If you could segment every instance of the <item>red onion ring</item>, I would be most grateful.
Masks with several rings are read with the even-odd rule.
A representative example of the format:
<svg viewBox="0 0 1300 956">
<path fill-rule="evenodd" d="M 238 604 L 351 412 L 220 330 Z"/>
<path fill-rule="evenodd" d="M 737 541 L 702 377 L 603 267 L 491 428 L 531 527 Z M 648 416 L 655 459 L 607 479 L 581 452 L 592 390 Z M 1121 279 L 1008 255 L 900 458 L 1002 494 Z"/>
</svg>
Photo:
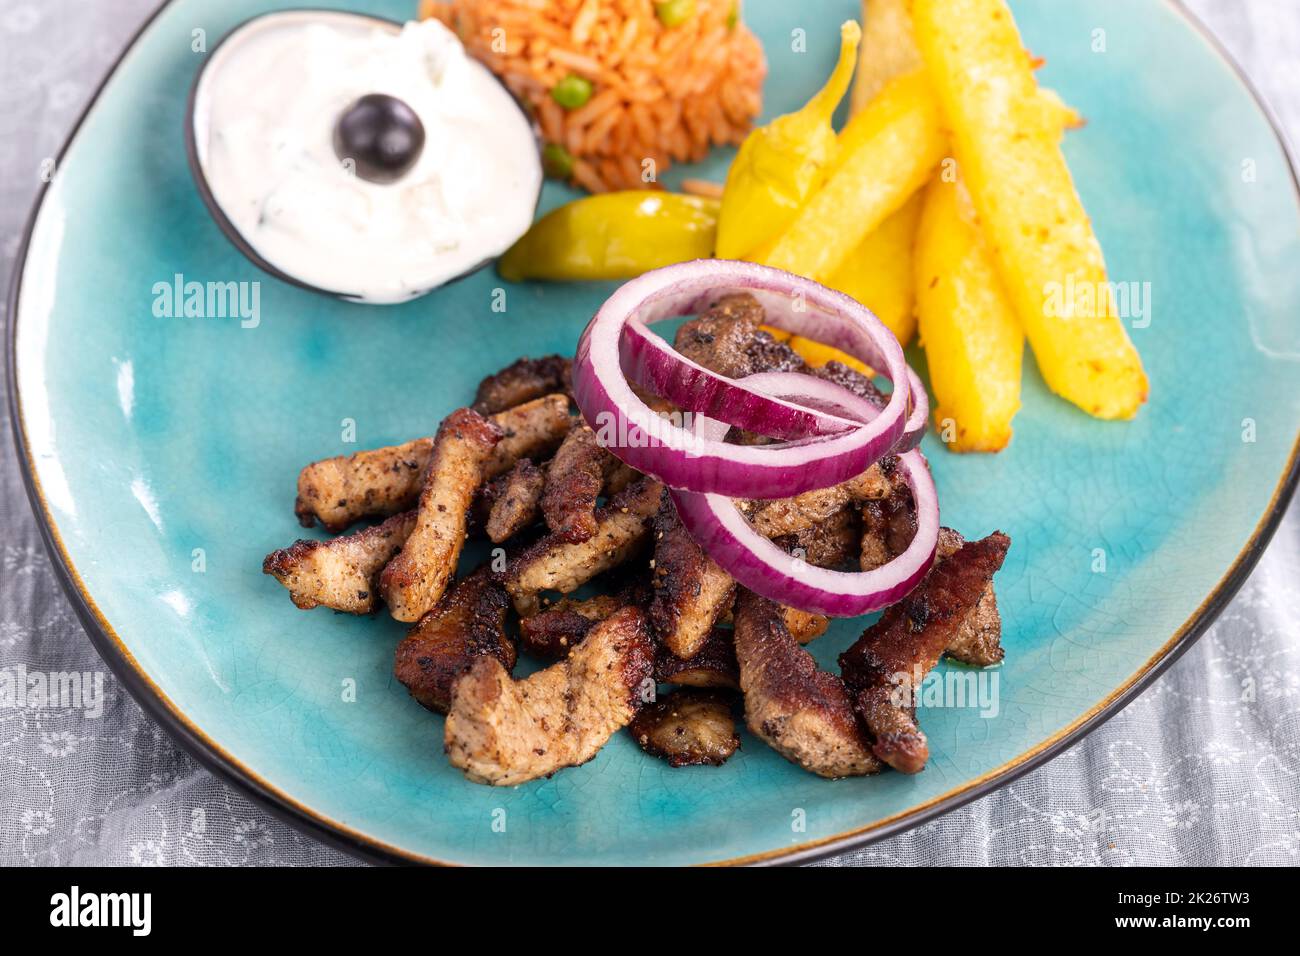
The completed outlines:
<svg viewBox="0 0 1300 956">
<path fill-rule="evenodd" d="M 901 599 L 917 585 L 933 564 L 939 529 L 938 495 L 922 452 L 913 449 L 898 456 L 897 460 L 912 493 L 918 525 L 909 548 L 890 562 L 869 572 L 841 572 L 816 567 L 786 552 L 756 531 L 732 500 L 724 496 L 675 490 L 670 492 L 684 527 L 700 547 L 740 584 L 769 599 L 807 611 L 841 617 L 856 616 L 878 610 Z M 846 406 L 848 414 L 877 414 L 873 404 L 825 381 L 796 373 L 764 373 L 743 379 L 752 387 L 782 397 L 807 396 L 819 400 L 837 397 L 826 385 L 861 404 Z M 694 429 L 708 436 L 726 435 L 727 424 L 698 415 Z"/>
<path fill-rule="evenodd" d="M 933 563 L 939 526 L 937 493 L 921 452 L 915 449 L 898 456 L 899 468 L 903 468 L 917 508 L 917 531 L 907 549 L 894 560 L 869 572 L 844 572 L 820 568 L 786 552 L 754 530 L 729 497 L 670 490 L 684 528 L 709 556 L 741 585 L 776 602 L 810 612 L 839 617 L 859 616 L 886 607 L 904 597 L 923 579 Z"/>
<path fill-rule="evenodd" d="M 671 487 L 741 497 L 780 498 L 846 481 L 889 452 L 914 442 L 916 422 L 922 430 L 928 410 L 924 390 L 909 370 L 897 340 L 867 309 L 851 298 L 801 277 L 755 264 L 720 260 L 698 260 L 650 271 L 620 287 L 599 310 L 580 338 L 574 368 L 574 399 L 602 445 L 633 468 L 658 478 Z M 857 424 L 816 409 L 800 408 L 691 363 L 646 328 L 655 321 L 700 311 L 722 296 L 744 291 L 759 299 L 771 324 L 836 347 L 882 372 L 895 385 L 883 410 L 868 424 Z M 624 342 L 630 371 L 680 408 L 772 437 L 798 439 L 767 446 L 734 445 L 697 435 L 660 417 L 635 395 L 624 373 Z"/>
<path fill-rule="evenodd" d="M 624 285 L 599 309 L 579 340 L 573 375 L 575 401 L 602 445 L 625 463 L 668 484 L 682 523 L 697 543 L 742 585 L 779 603 L 833 616 L 857 616 L 892 604 L 913 589 L 933 564 L 939 529 L 938 494 L 918 445 L 929 417 L 927 395 L 893 335 L 860 303 L 809 280 L 760 265 L 730 261 L 698 260 L 648 272 Z M 896 454 L 916 507 L 917 531 L 907 549 L 893 561 L 870 572 L 838 572 L 810 566 L 757 533 L 730 497 L 780 499 L 849 480 L 888 453 Z M 745 291 L 759 300 L 771 325 L 838 348 L 880 371 L 894 384 L 883 408 L 830 381 L 800 373 L 762 373 L 734 381 L 686 359 L 647 328 L 656 321 L 701 311 L 723 296 Z M 632 392 L 629 378 L 695 416 L 688 429 L 660 417 Z M 730 425 L 785 441 L 764 445 L 733 445 L 723 441 Z"/>
</svg>

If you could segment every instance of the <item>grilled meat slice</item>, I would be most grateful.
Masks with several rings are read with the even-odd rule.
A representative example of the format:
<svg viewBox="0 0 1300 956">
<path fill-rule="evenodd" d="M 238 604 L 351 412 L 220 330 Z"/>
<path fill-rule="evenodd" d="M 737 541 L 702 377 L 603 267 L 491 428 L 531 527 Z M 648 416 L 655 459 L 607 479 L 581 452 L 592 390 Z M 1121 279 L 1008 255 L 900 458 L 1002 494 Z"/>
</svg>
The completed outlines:
<svg viewBox="0 0 1300 956">
<path fill-rule="evenodd" d="M 310 527 L 317 519 L 330 533 L 339 533 L 358 520 L 371 517 L 383 517 L 411 509 L 417 504 L 424 473 L 433 450 L 434 439 L 426 437 L 400 444 L 317 461 L 306 466 L 299 474 L 295 512 L 303 526 Z M 554 452 L 571 426 L 566 396 L 549 395 L 490 417 L 504 434 L 485 468 L 485 476 L 491 478 L 509 471 L 520 458 L 540 459 Z"/>
<path fill-rule="evenodd" d="M 801 356 L 785 342 L 777 340 L 767 331 L 759 329 L 753 337 L 747 348 L 749 363 L 752 372 L 768 371 L 807 372 L 809 368 Z"/>
<path fill-rule="evenodd" d="M 551 393 L 571 394 L 571 360 L 558 354 L 536 359 L 524 357 L 498 372 L 485 378 L 480 382 L 472 408 L 481 414 L 486 415 L 497 413 Z"/>
<path fill-rule="evenodd" d="M 628 606 L 596 625 L 566 659 L 516 682 L 493 656 L 480 656 L 454 686 L 443 739 L 450 762 L 475 782 L 497 785 L 513 785 L 552 774 L 565 767 L 582 764 L 593 757 L 615 731 L 629 723 L 651 690 L 653 647 L 642 610 Z"/>
<path fill-rule="evenodd" d="M 872 685 L 854 694 L 854 709 L 872 739 L 872 753 L 887 765 L 903 773 L 916 774 L 923 770 L 928 759 L 928 740 L 918 725 L 914 708 L 900 706 L 894 689 L 886 686 Z"/>
<path fill-rule="evenodd" d="M 466 535 L 467 512 L 483 476 L 484 465 L 502 436 L 499 428 L 468 408 L 451 413 L 439 428 L 421 489 L 416 524 L 400 553 L 381 571 L 380 588 L 394 618 L 414 623 L 438 603 L 454 573 Z"/>
<path fill-rule="evenodd" d="M 452 586 L 436 607 L 419 620 L 396 648 L 394 674 L 420 704 L 438 713 L 447 713 L 453 685 L 480 655 L 491 655 L 509 673 L 516 662 L 516 649 L 504 632 L 508 602 L 504 590 L 493 579 L 488 567 L 484 566 Z"/>
<path fill-rule="evenodd" d="M 787 343 L 775 339 L 760 327 L 765 317 L 764 309 L 752 295 L 741 293 L 724 297 L 699 316 L 682 324 L 674 340 L 676 350 L 692 361 L 721 375 L 737 378 L 764 371 L 808 371 L 808 365 Z"/>
<path fill-rule="evenodd" d="M 373 611 L 378 604 L 377 579 L 382 569 L 401 549 L 416 523 L 416 512 L 409 511 L 390 517 L 381 524 L 326 541 L 300 540 L 288 548 L 272 552 L 263 561 L 263 573 L 272 575 L 289 590 L 291 599 L 299 608 L 306 609 L 323 606 L 347 613 L 364 614 Z"/>
<path fill-rule="evenodd" d="M 867 376 L 840 362 L 832 360 L 817 368 L 811 370 L 811 374 L 828 381 L 832 382 L 869 401 L 879 409 L 883 409 L 889 399 Z"/>
<path fill-rule="evenodd" d="M 773 542 L 788 552 L 801 556 L 806 563 L 815 567 L 839 569 L 857 559 L 861 547 L 862 525 L 860 517 L 853 507 L 846 506 L 822 521 L 797 533 L 773 538 Z"/>
<path fill-rule="evenodd" d="M 682 526 L 670 497 L 665 493 L 654 520 L 654 554 L 652 576 L 654 592 L 649 611 L 652 629 L 659 641 L 678 657 L 686 659 L 695 655 L 705 643 L 715 622 L 731 607 L 735 593 L 735 581 L 703 552 Z"/>
<path fill-rule="evenodd" d="M 548 457 L 557 449 L 570 428 L 569 399 L 565 394 L 549 394 L 492 415 L 490 419 L 503 436 L 485 466 L 485 478 L 492 478 L 509 471 L 519 459 L 526 458 L 540 461 Z"/>
<path fill-rule="evenodd" d="M 511 559 L 506 571 L 505 584 L 517 611 L 524 617 L 535 615 L 540 608 L 539 592 L 551 590 L 565 594 L 570 593 L 599 574 L 621 564 L 645 546 L 650 536 L 650 520 L 658 506 L 663 485 L 650 479 L 639 479 L 597 511 L 597 532 L 588 540 L 576 543 L 565 541 L 553 534 L 546 536 Z"/>
<path fill-rule="evenodd" d="M 820 776 L 831 778 L 875 773 L 881 769 L 858 725 L 845 685 L 837 676 L 819 670 L 811 656 L 794 641 L 784 623 L 779 606 L 742 588 L 737 595 L 735 615 L 735 647 L 740 669 L 740 681 L 745 700 L 746 721 L 749 729 L 789 760 Z"/>
<path fill-rule="evenodd" d="M 688 688 L 668 693 L 640 710 L 629 726 L 629 730 L 644 752 L 666 760 L 672 767 L 704 765 L 719 766 L 740 748 L 740 740 L 736 732 L 730 696 L 713 691 Z"/>
<path fill-rule="evenodd" d="M 586 541 L 596 533 L 596 508 L 607 474 L 612 474 L 619 462 L 598 444 L 595 432 L 584 422 L 577 420 L 558 450 L 548 469 L 541 505 L 548 527 L 561 540 L 576 542 Z"/>
<path fill-rule="evenodd" d="M 733 378 L 743 377 L 754 372 L 750 350 L 764 317 L 764 309 L 752 295 L 738 294 L 721 298 L 716 304 L 696 318 L 683 323 L 679 328 L 674 341 L 674 348 L 688 359 L 721 375 Z"/>
<path fill-rule="evenodd" d="M 860 554 L 860 565 L 863 570 L 872 570 L 884 565 L 902 553 L 910 544 L 916 532 L 916 518 L 910 490 L 900 486 L 884 499 L 867 501 L 862 508 L 862 521 L 863 525 Z"/>
<path fill-rule="evenodd" d="M 433 449 L 433 438 L 420 438 L 402 444 L 316 461 L 303 468 L 299 476 L 295 512 L 304 527 L 311 527 L 316 519 L 331 533 L 339 533 L 361 518 L 388 516 L 414 507 L 418 496 L 421 478 Z"/>
<path fill-rule="evenodd" d="M 602 493 L 608 498 L 615 496 L 638 479 L 644 477 L 643 474 L 620 461 L 614 459 L 612 465 L 607 469 Z"/>
<path fill-rule="evenodd" d="M 692 657 L 683 659 L 661 644 L 656 648 L 655 677 L 658 682 L 693 687 L 739 689 L 739 667 L 736 657 L 733 628 L 716 626 L 710 629 L 707 639 Z M 791 635 L 798 643 L 805 644 L 824 634 L 829 624 L 829 618 L 781 605 L 780 615 Z M 722 619 L 731 624 L 732 615 L 729 609 Z"/>
<path fill-rule="evenodd" d="M 654 675 L 657 682 L 701 688 L 718 688 L 739 689 L 739 667 L 736 659 L 733 632 L 730 628 L 714 627 L 696 654 L 687 659 L 682 659 L 660 644 L 656 650 Z"/>
<path fill-rule="evenodd" d="M 957 634 L 946 649 L 944 654 L 958 661 L 972 666 L 987 667 L 1000 663 L 1004 657 L 1004 651 L 1000 641 L 1001 633 L 1001 622 L 994 591 L 991 583 L 985 589 L 975 608 L 967 614 L 958 628 Z"/>
<path fill-rule="evenodd" d="M 886 609 L 882 617 L 838 658 L 856 710 L 874 741 L 874 753 L 896 769 L 908 773 L 920 772 L 928 758 L 928 743 L 915 721 L 915 696 L 923 679 L 954 640 L 1005 558 L 1010 539 L 998 531 L 981 540 L 965 544 L 930 570 L 927 576 L 907 597 Z"/>
<path fill-rule="evenodd" d="M 595 624 L 605 619 L 628 602 L 623 596 L 600 595 L 586 600 L 574 600 L 566 598 L 530 617 L 521 618 L 519 622 L 521 643 L 527 651 L 545 659 L 557 660 L 566 657 Z"/>
<path fill-rule="evenodd" d="M 860 561 L 863 570 L 871 570 L 881 566 L 901 554 L 911 542 L 916 530 L 915 512 L 909 490 L 900 486 L 890 497 L 881 501 L 869 501 L 862 507 L 863 526 Z M 976 606 L 967 613 L 945 653 L 960 662 L 976 666 L 990 666 L 1000 662 L 1004 655 L 1000 642 L 1001 624 L 993 585 L 990 580 Z M 936 551 L 936 563 L 957 552 L 965 542 L 960 533 L 948 528 L 941 528 Z"/>
<path fill-rule="evenodd" d="M 486 532 L 492 542 L 501 543 L 535 522 L 539 513 L 539 504 L 545 482 L 545 471 L 527 458 L 518 461 L 502 479 L 503 483 L 493 496 L 486 523 Z"/>
<path fill-rule="evenodd" d="M 753 526 L 762 535 L 771 538 L 799 533 L 829 520 L 849 504 L 859 502 L 886 498 L 894 492 L 895 484 L 885 470 L 890 467 L 882 461 L 874 464 L 860 475 L 836 485 L 803 493 L 794 497 L 749 502 L 746 511 Z"/>
<path fill-rule="evenodd" d="M 982 593 L 975 607 L 966 613 L 958 627 L 954 638 L 944 652 L 947 656 L 966 664 L 983 667 L 995 665 L 1003 660 L 1004 652 L 1000 642 L 1001 624 L 993 584 L 991 580 Z M 936 551 L 936 562 L 949 558 L 966 543 L 959 533 L 947 528 L 941 528 Z"/>
</svg>

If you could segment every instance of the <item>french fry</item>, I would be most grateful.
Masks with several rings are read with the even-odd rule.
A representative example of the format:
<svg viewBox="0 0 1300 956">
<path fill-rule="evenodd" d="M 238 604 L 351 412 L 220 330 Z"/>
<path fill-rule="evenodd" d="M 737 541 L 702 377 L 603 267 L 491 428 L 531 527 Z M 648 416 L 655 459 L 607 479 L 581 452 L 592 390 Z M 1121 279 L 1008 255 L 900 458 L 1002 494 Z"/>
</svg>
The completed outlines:
<svg viewBox="0 0 1300 956">
<path fill-rule="evenodd" d="M 914 0 L 913 21 L 916 39 L 951 132 L 956 160 L 990 243 L 1000 275 L 1048 385 L 1060 395 L 1099 419 L 1131 418 L 1147 397 L 1148 382 L 1139 357 L 1119 318 L 1098 242 L 1076 191 L 1059 144 L 1059 123 L 1040 92 L 1005 0 Z"/>
<path fill-rule="evenodd" d="M 917 191 L 904 205 L 864 238 L 843 263 L 827 280 L 826 284 L 855 298 L 873 312 L 906 347 L 915 332 L 913 264 L 913 245 L 921 209 L 922 191 Z"/>
<path fill-rule="evenodd" d="M 1039 94 L 1041 105 L 1045 115 L 1044 123 L 1050 128 L 1056 128 L 1062 135 L 1065 130 L 1078 128 L 1084 125 L 1084 120 L 1077 110 L 1067 104 L 1054 90 L 1044 87 L 1039 87 Z"/>
<path fill-rule="evenodd" d="M 891 80 L 867 108 L 853 118 L 840 135 L 840 154 L 826 183 L 806 201 L 794 221 L 763 260 L 766 264 L 821 281 L 832 276 L 867 235 L 901 207 L 925 182 L 946 153 L 947 143 L 941 130 L 939 105 L 922 70 Z"/>
<path fill-rule="evenodd" d="M 925 349 L 936 406 L 933 418 L 949 449 L 956 451 L 1000 451 L 1012 437 L 1011 420 L 1020 406 L 1021 369 L 1024 335 L 1001 283 L 965 186 L 937 177 L 923 194 L 924 206 L 916 238 L 915 267 L 916 298 L 921 340 Z"/>
<path fill-rule="evenodd" d="M 913 37 L 910 10 L 912 0 L 863 0 L 863 35 L 859 51 L 859 59 L 851 94 L 851 115 L 855 115 L 865 108 L 887 83 L 895 77 L 912 71 L 923 65 Z"/>
</svg>

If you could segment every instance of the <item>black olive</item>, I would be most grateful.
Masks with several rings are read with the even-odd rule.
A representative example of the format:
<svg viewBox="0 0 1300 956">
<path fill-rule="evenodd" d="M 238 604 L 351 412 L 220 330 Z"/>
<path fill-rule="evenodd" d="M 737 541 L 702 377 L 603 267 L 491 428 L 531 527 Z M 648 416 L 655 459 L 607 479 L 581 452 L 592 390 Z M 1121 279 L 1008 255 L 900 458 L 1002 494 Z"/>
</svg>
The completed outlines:
<svg viewBox="0 0 1300 956">
<path fill-rule="evenodd" d="M 387 94 L 368 94 L 360 98 L 342 113 L 335 127 L 333 141 L 336 154 L 341 160 L 354 162 L 356 174 L 367 181 L 378 183 L 390 183 L 398 179 L 412 167 L 419 157 L 425 141 L 424 127 L 417 114 L 403 101 Z"/>
</svg>

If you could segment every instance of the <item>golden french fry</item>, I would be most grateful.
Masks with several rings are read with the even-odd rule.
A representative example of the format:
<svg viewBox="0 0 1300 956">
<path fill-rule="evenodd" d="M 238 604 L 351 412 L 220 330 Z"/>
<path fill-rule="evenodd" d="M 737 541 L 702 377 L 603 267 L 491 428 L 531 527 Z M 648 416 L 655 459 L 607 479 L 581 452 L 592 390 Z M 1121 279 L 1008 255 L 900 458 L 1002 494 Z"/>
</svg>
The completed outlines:
<svg viewBox="0 0 1300 956">
<path fill-rule="evenodd" d="M 924 206 L 916 238 L 915 267 L 916 301 L 921 339 L 927 358 L 935 401 L 934 422 L 949 449 L 956 451 L 999 451 L 1011 440 L 1011 420 L 1020 406 L 1021 369 L 1024 335 L 999 278 L 970 199 L 962 184 L 936 178 L 924 193 Z"/>
<path fill-rule="evenodd" d="M 1084 120 L 1077 110 L 1067 104 L 1056 91 L 1045 87 L 1039 87 L 1041 106 L 1045 114 L 1044 123 L 1050 128 L 1056 128 L 1061 135 L 1066 130 L 1080 127 L 1084 124 Z"/>
<path fill-rule="evenodd" d="M 1000 275 L 1047 382 L 1055 392 L 1098 418 L 1131 418 L 1146 399 L 1149 385 L 1139 357 L 1119 318 L 1098 242 L 1076 191 L 1059 144 L 1060 123 L 1055 110 L 1046 107 L 1005 0 L 913 0 L 913 22 L 916 39 L 952 136 L 955 156 L 992 249 Z"/>
<path fill-rule="evenodd" d="M 890 79 L 915 70 L 923 64 L 913 37 L 910 10 L 912 0 L 863 0 L 863 35 L 859 51 L 859 59 L 851 94 L 851 115 L 855 115 L 868 105 Z"/>
<path fill-rule="evenodd" d="M 903 206 L 863 239 L 842 264 L 827 280 L 826 284 L 853 297 L 866 306 L 890 329 L 905 347 L 915 332 L 913 264 L 913 247 L 922 201 L 922 191 L 917 191 Z"/>
<path fill-rule="evenodd" d="M 903 206 L 909 197 L 925 183 L 948 149 L 941 129 L 938 103 L 922 70 L 891 80 L 867 108 L 853 118 L 840 135 L 840 154 L 826 183 L 804 205 L 793 222 L 761 262 L 823 282 L 834 274 L 867 235 Z"/>
</svg>

